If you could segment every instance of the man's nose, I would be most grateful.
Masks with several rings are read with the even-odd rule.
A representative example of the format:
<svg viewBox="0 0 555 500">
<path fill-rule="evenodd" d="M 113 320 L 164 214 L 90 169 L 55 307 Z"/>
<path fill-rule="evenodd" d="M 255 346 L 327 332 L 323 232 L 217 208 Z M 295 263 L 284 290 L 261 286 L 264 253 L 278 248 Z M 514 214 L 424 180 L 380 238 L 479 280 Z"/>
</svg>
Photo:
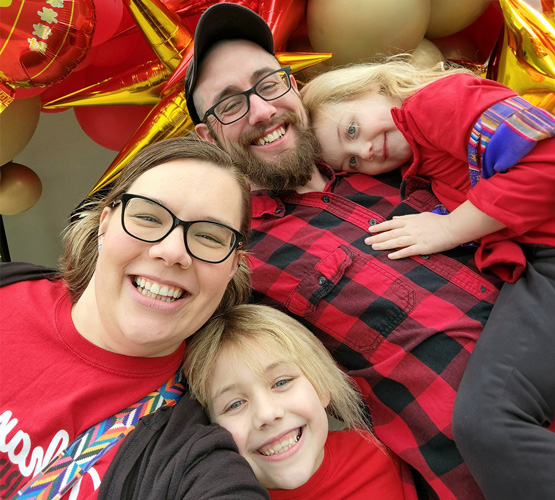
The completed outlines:
<svg viewBox="0 0 555 500">
<path fill-rule="evenodd" d="M 274 117 L 277 112 L 276 107 L 271 103 L 273 102 L 266 101 L 254 93 L 249 96 L 250 107 L 248 117 L 250 125 L 256 125 L 270 121 Z"/>
</svg>

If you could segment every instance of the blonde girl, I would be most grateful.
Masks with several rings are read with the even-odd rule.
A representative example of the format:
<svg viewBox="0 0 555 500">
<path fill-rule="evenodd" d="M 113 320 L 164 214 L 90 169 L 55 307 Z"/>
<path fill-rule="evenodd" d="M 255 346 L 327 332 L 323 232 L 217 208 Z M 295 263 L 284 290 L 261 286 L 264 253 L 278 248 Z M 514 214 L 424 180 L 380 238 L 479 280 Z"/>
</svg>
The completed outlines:
<svg viewBox="0 0 555 500">
<path fill-rule="evenodd" d="M 272 499 L 297 498 L 337 498 L 366 499 L 373 495 L 377 498 L 400 499 L 404 498 L 400 464 L 381 447 L 371 434 L 362 399 L 350 380 L 339 368 L 323 345 L 301 324 L 287 315 L 268 306 L 256 305 L 240 305 L 214 318 L 188 343 L 185 365 L 185 371 L 193 394 L 206 409 L 212 422 L 218 423 L 231 432 L 242 456 L 248 461 L 262 485 L 269 489 Z M 347 429 L 328 432 L 328 416 L 341 420 Z"/>
</svg>

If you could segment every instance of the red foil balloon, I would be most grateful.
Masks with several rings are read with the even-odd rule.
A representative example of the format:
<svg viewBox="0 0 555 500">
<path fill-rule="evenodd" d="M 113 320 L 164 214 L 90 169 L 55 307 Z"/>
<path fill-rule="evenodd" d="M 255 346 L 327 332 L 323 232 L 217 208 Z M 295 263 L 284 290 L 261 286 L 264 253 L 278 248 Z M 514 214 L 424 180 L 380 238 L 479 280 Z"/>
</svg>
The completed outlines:
<svg viewBox="0 0 555 500">
<path fill-rule="evenodd" d="M 170 9 L 182 16 L 199 16 L 209 7 L 214 4 L 219 3 L 226 2 L 239 4 L 249 8 L 258 13 L 257 6 L 259 2 L 256 0 L 184 0 L 162 0 Z"/>
<path fill-rule="evenodd" d="M 286 42 L 291 33 L 303 19 L 306 5 L 306 0 L 262 0 L 249 2 L 241 1 L 237 1 L 229 2 L 243 5 L 258 13 L 268 24 L 272 32 L 274 38 L 275 48 L 277 51 Z M 192 54 L 190 53 L 183 57 L 166 85 L 166 89 L 173 87 L 177 82 L 183 80 Z M 200 2 L 197 0 L 194 4 L 201 3 L 204 10 L 213 4 L 222 3 L 218 1 L 209 2 L 206 0 Z"/>
<path fill-rule="evenodd" d="M 276 50 L 280 49 L 287 41 L 290 35 L 297 27 L 303 19 L 306 11 L 306 0 L 259 0 L 259 6 L 258 13 L 268 24 L 273 34 Z"/>
<path fill-rule="evenodd" d="M 95 23 L 95 12 L 92 0 L 22 0 L 9 2 L 5 7 L 6 2 L 0 3 L 0 81 L 8 88 L 44 86 L 62 80 L 85 56 L 90 46 Z"/>
</svg>

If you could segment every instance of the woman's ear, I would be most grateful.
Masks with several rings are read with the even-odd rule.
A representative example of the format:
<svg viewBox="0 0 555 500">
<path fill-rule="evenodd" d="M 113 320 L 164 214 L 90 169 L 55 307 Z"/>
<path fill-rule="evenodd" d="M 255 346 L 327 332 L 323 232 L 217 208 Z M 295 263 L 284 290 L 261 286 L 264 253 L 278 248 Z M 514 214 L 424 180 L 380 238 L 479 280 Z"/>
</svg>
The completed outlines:
<svg viewBox="0 0 555 500">
<path fill-rule="evenodd" d="M 102 236 L 106 231 L 111 217 L 108 216 L 112 214 L 112 209 L 109 207 L 105 207 L 102 212 L 100 218 L 100 220 L 98 232 L 98 237 Z"/>
<path fill-rule="evenodd" d="M 216 140 L 213 136 L 208 127 L 205 123 L 200 123 L 195 126 L 195 131 L 199 137 L 201 139 L 207 142 L 218 145 L 217 144 Z"/>
<path fill-rule="evenodd" d="M 235 263 L 231 267 L 231 271 L 229 276 L 229 280 L 231 280 L 239 268 L 241 263 L 242 261 L 243 263 L 244 254 L 244 250 L 238 250 L 234 258 Z"/>
</svg>

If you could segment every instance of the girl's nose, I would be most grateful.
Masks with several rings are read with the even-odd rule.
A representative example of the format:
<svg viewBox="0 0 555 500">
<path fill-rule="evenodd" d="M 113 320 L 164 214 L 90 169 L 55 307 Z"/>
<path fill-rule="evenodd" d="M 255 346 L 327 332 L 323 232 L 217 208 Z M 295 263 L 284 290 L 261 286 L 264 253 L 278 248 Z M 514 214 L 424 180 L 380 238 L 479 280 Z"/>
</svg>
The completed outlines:
<svg viewBox="0 0 555 500">
<path fill-rule="evenodd" d="M 277 420 L 283 418 L 284 414 L 283 407 L 271 397 L 269 397 L 258 403 L 254 409 L 253 422 L 256 429 L 261 429 L 266 426 L 271 425 Z"/>
<path fill-rule="evenodd" d="M 361 149 L 359 154 L 361 159 L 366 160 L 371 160 L 373 157 L 373 145 L 372 141 L 366 141 L 361 145 Z"/>
</svg>

